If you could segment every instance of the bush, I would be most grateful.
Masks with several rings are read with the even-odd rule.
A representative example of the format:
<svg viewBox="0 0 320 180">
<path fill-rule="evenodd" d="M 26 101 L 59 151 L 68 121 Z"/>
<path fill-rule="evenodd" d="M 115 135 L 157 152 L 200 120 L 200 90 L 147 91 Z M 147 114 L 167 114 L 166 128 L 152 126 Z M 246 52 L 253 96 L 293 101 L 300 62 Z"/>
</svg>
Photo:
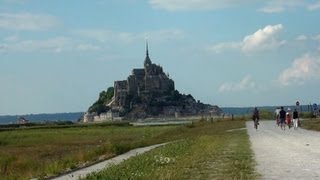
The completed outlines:
<svg viewBox="0 0 320 180">
<path fill-rule="evenodd" d="M 260 110 L 260 119 L 275 119 L 275 115 L 274 112 L 272 112 L 265 110 Z"/>
<path fill-rule="evenodd" d="M 311 112 L 301 112 L 300 114 L 300 118 L 315 118 L 314 114 Z"/>
<path fill-rule="evenodd" d="M 112 147 L 112 152 L 116 154 L 117 155 L 122 154 L 128 151 L 132 148 L 130 144 L 124 144 L 120 143 L 118 144 L 113 144 Z"/>
</svg>

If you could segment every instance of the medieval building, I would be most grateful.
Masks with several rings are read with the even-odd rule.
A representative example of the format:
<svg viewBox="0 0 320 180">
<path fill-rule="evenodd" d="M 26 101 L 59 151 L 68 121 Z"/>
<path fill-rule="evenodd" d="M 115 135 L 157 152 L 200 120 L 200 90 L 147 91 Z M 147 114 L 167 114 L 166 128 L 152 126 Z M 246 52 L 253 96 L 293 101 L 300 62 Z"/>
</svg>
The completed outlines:
<svg viewBox="0 0 320 180">
<path fill-rule="evenodd" d="M 113 105 L 118 107 L 124 106 L 126 102 L 125 102 L 128 95 L 135 96 L 140 96 L 141 94 L 154 93 L 163 93 L 173 91 L 175 90 L 174 85 L 174 81 L 169 78 L 163 71 L 163 69 L 160 65 L 153 64 L 149 56 L 148 45 L 147 43 L 146 48 L 146 56 L 144 62 L 144 69 L 133 69 L 131 75 L 126 79 L 128 80 L 116 81 L 114 83 L 114 98 Z"/>
<path fill-rule="evenodd" d="M 208 114 L 219 114 L 220 110 L 218 106 L 213 106 L 196 101 L 190 94 L 188 95 L 180 94 L 178 90 L 175 90 L 175 85 L 173 80 L 169 78 L 169 76 L 165 74 L 162 67 L 153 63 L 152 62 L 149 56 L 148 44 L 146 44 L 146 56 L 144 60 L 144 67 L 142 68 L 133 69 L 131 75 L 130 74 L 126 80 L 116 81 L 115 80 L 113 90 L 108 88 L 108 92 L 104 91 L 100 93 L 99 98 L 88 110 L 88 111 L 83 118 L 83 122 L 115 121 L 123 118 L 128 119 L 142 119 L 152 117 L 171 117 L 190 116 Z M 110 93 L 114 92 L 111 99 Z M 105 97 L 109 94 L 108 98 Z"/>
</svg>

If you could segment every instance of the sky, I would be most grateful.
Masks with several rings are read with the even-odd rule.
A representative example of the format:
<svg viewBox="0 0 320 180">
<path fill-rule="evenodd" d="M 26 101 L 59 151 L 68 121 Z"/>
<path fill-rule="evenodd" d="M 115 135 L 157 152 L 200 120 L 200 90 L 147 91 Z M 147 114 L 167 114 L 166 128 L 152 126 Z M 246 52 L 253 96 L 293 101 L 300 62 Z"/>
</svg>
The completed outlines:
<svg viewBox="0 0 320 180">
<path fill-rule="evenodd" d="M 268 1 L 252 0 L 102 0 L 0 0 L 0 115 L 7 115 L 86 111 L 91 104 L 96 101 L 100 92 L 113 85 L 115 80 L 124 80 L 130 75 L 133 68 L 142 68 L 145 55 L 146 40 L 148 41 L 150 57 L 153 63 L 161 65 L 166 73 L 175 81 L 175 89 L 184 94 L 190 94 L 198 101 L 223 107 L 239 107 L 273 105 L 294 105 L 297 100 L 302 104 L 318 103 L 320 99 L 320 0 L 272 0 Z"/>
</svg>

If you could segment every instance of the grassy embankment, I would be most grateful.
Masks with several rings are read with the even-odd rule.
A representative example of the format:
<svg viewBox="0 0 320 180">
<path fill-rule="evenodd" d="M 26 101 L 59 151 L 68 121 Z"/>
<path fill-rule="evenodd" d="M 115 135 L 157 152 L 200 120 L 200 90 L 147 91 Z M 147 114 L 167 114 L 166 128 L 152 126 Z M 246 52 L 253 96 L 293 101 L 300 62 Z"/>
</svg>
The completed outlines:
<svg viewBox="0 0 320 180">
<path fill-rule="evenodd" d="M 0 177 L 3 179 L 29 179 L 33 177 L 41 178 L 75 168 L 100 159 L 106 159 L 122 153 L 134 148 L 168 141 L 181 140 L 161 148 L 156 149 L 143 155 L 128 160 L 118 166 L 113 166 L 107 170 L 95 176 L 91 176 L 91 179 L 99 178 L 108 179 L 148 179 L 152 178 L 161 179 L 201 179 L 205 178 L 212 179 L 253 179 L 257 177 L 254 171 L 254 162 L 250 148 L 249 140 L 245 130 L 228 132 L 225 130 L 241 128 L 245 126 L 244 121 L 220 121 L 222 122 L 209 123 L 203 122 L 195 124 L 191 126 L 169 126 L 147 127 L 115 126 L 107 126 L 95 125 L 83 127 L 79 126 L 69 126 L 66 128 L 57 128 L 53 127 L 44 129 L 40 128 L 12 130 L 0 132 Z"/>
<path fill-rule="evenodd" d="M 173 137 L 177 137 L 180 141 L 169 144 L 163 147 L 158 148 L 139 156 L 127 160 L 119 165 L 112 166 L 101 172 L 93 174 L 86 179 L 177 179 L 257 179 L 258 175 L 254 171 L 254 161 L 252 157 L 252 152 L 250 148 L 250 144 L 246 130 L 239 129 L 245 127 L 245 121 L 220 121 L 213 123 L 197 123 L 191 128 L 181 128 L 168 132 L 163 136 Z M 233 131 L 227 131 L 230 129 L 238 129 Z"/>
</svg>

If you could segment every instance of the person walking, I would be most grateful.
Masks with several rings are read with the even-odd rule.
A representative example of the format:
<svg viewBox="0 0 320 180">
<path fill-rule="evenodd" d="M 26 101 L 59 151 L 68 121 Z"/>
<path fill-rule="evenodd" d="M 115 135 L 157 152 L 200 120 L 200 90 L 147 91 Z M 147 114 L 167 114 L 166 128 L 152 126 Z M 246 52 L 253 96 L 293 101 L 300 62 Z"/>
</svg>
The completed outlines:
<svg viewBox="0 0 320 180">
<path fill-rule="evenodd" d="M 286 112 L 286 122 L 288 126 L 289 130 L 291 128 L 292 124 L 291 116 L 289 112 Z"/>
<path fill-rule="evenodd" d="M 294 129 L 297 130 L 298 130 L 298 126 L 299 116 L 297 109 L 294 109 L 293 114 L 293 121 Z"/>
<path fill-rule="evenodd" d="M 280 126 L 280 116 L 279 118 L 280 114 L 280 110 L 281 110 L 278 106 L 275 111 L 275 117 L 277 125 Z"/>
<path fill-rule="evenodd" d="M 285 130 L 285 124 L 286 116 L 286 112 L 283 107 L 279 108 L 281 109 L 279 113 L 280 123 L 281 129 L 284 130 Z"/>
</svg>

